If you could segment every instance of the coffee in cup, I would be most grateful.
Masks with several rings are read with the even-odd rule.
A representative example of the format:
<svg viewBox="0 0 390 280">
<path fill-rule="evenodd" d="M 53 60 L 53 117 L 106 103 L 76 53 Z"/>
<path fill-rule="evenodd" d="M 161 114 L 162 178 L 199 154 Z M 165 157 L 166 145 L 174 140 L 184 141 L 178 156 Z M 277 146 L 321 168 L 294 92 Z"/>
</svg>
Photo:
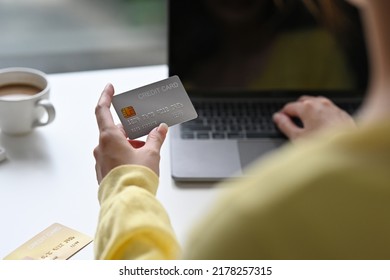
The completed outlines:
<svg viewBox="0 0 390 280">
<path fill-rule="evenodd" d="M 43 90 L 42 89 L 33 85 L 19 84 L 10 84 L 8 85 L 0 86 L 0 98 L 4 99 L 5 100 L 19 100 L 36 94 Z"/>
<path fill-rule="evenodd" d="M 0 69 L 0 129 L 2 133 L 13 135 L 21 135 L 31 132 L 35 127 L 47 125 L 53 121 L 55 117 L 55 108 L 49 100 L 50 86 L 45 73 L 35 69 L 17 67 L 19 68 L 10 68 Z"/>
</svg>

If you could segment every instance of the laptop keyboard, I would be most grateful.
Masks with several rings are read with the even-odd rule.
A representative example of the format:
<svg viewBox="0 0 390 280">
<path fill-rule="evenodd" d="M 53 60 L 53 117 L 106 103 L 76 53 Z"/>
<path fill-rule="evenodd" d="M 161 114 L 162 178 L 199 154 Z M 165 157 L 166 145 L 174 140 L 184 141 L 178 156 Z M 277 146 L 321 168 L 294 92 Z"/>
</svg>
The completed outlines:
<svg viewBox="0 0 390 280">
<path fill-rule="evenodd" d="M 274 137 L 283 137 L 273 122 L 272 117 L 273 113 L 279 110 L 284 106 L 284 103 L 273 102 L 266 103 L 227 102 L 193 102 L 195 108 L 198 114 L 198 118 L 194 120 L 181 124 L 181 137 L 184 139 L 242 139 L 251 138 Z"/>
<path fill-rule="evenodd" d="M 252 139 L 268 137 L 269 138 L 285 138 L 285 136 L 281 133 L 272 120 L 272 115 L 284 106 L 286 102 L 271 101 L 266 103 L 262 102 L 204 102 L 194 101 L 193 103 L 198 115 L 197 119 L 187 122 L 181 124 L 181 139 Z M 354 112 L 357 106 L 352 104 L 339 104 L 345 110 L 350 113 Z"/>
</svg>

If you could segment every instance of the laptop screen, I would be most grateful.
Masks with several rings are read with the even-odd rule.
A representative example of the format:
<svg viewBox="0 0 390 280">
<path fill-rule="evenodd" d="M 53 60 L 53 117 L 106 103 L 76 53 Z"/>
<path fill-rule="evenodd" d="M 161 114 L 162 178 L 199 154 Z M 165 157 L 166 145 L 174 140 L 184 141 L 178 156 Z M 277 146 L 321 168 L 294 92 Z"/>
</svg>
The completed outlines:
<svg viewBox="0 0 390 280">
<path fill-rule="evenodd" d="M 343 0 L 179 0 L 169 0 L 169 45 L 168 62 L 170 75 L 178 75 L 189 92 L 210 90 L 220 92 L 244 90 L 249 91 L 339 91 L 364 90 L 367 86 L 368 77 L 366 50 L 359 15 L 356 9 Z"/>
</svg>

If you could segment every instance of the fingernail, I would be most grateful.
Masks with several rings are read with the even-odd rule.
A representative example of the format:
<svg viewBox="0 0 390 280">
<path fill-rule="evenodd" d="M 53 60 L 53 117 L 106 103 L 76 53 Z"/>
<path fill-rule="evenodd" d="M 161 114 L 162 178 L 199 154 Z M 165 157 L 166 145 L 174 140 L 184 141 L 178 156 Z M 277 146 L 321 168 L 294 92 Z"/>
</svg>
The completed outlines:
<svg viewBox="0 0 390 280">
<path fill-rule="evenodd" d="M 107 83 L 104 89 L 107 90 L 111 85 L 111 83 Z"/>
<path fill-rule="evenodd" d="M 273 118 L 274 120 L 279 118 L 280 117 L 280 113 L 278 112 L 277 112 L 273 114 Z"/>
<path fill-rule="evenodd" d="M 169 126 L 165 123 L 161 123 L 157 128 L 158 133 L 159 132 L 163 131 L 167 131 L 168 127 Z"/>
</svg>

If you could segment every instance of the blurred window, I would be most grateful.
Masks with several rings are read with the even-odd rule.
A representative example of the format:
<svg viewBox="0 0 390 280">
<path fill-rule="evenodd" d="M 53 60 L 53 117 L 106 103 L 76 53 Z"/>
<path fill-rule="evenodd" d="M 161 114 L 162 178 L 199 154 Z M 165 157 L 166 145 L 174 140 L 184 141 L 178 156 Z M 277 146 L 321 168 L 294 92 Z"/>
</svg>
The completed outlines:
<svg viewBox="0 0 390 280">
<path fill-rule="evenodd" d="M 49 73 L 125 67 L 166 63 L 166 0 L 0 0 L 0 68 L 15 66 L 23 66 L 37 68 Z"/>
</svg>

